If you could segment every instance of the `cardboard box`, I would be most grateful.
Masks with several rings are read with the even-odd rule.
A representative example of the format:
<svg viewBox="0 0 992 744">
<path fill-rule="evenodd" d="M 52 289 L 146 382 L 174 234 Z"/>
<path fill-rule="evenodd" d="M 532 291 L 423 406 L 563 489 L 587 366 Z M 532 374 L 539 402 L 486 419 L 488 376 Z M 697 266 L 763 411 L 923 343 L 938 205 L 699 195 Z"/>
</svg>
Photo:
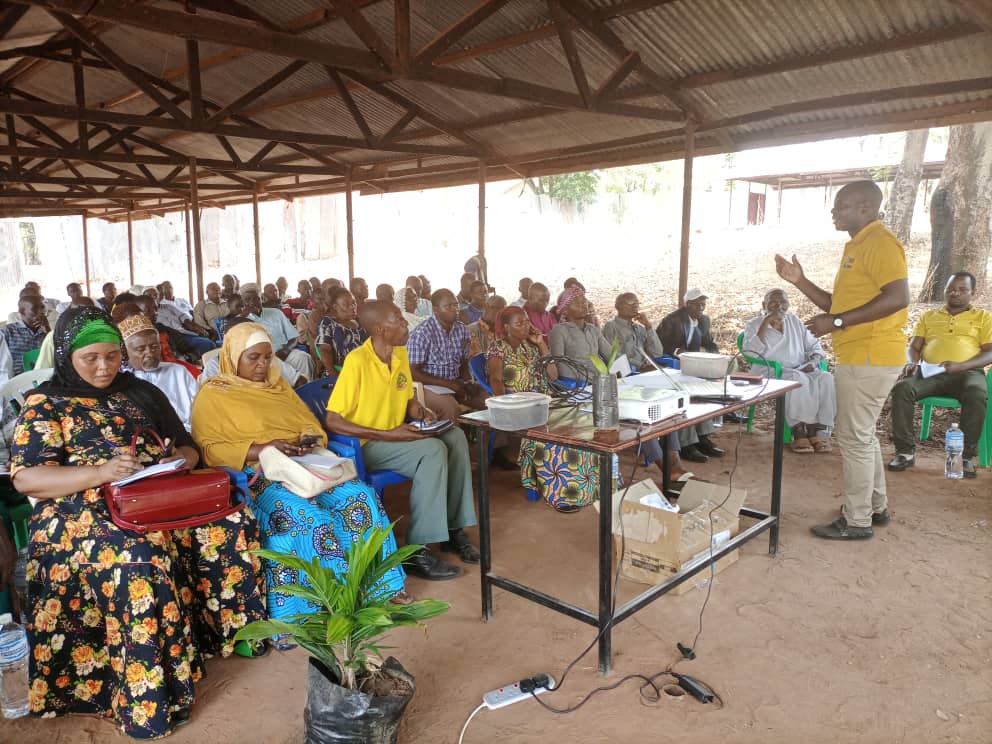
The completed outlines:
<svg viewBox="0 0 992 744">
<path fill-rule="evenodd" d="M 621 568 L 622 576 L 642 583 L 657 584 L 694 562 L 707 560 L 711 541 L 711 529 L 708 515 L 712 512 L 712 544 L 717 548 L 739 532 L 739 512 L 746 499 L 746 489 L 731 489 L 729 494 L 726 486 L 707 483 L 693 479 L 686 483 L 678 500 L 679 512 L 673 512 L 639 503 L 643 497 L 662 490 L 650 478 L 630 486 L 622 506 L 625 552 Z M 621 546 L 620 491 L 614 495 L 613 533 L 615 559 L 619 560 Z M 718 562 L 717 571 L 736 561 L 736 550 L 733 559 L 730 555 Z"/>
</svg>

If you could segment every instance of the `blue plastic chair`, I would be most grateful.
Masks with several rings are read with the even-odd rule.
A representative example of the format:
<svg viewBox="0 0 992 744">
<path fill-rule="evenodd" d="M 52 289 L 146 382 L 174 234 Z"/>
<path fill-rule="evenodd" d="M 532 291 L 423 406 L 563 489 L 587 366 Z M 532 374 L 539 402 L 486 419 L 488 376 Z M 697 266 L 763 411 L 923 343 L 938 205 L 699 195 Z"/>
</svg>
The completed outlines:
<svg viewBox="0 0 992 744">
<path fill-rule="evenodd" d="M 365 465 L 359 438 L 328 432 L 328 448 L 340 456 L 354 460 L 358 478 L 371 485 L 378 495 L 382 498 L 383 490 L 387 485 L 405 482 L 410 479 L 392 470 L 368 470 Z M 327 403 L 337 377 L 323 377 L 308 383 L 295 390 L 297 394 L 311 410 L 323 427 Z"/>
</svg>

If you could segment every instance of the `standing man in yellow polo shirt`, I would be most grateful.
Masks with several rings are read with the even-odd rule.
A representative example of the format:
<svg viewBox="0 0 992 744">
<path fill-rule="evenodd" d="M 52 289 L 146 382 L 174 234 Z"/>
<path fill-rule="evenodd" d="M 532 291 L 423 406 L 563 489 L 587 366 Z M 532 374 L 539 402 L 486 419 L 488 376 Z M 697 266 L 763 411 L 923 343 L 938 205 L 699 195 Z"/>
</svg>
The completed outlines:
<svg viewBox="0 0 992 744">
<path fill-rule="evenodd" d="M 348 354 L 328 402 L 325 424 L 329 431 L 361 438 L 364 462 L 370 470 L 393 470 L 412 480 L 410 496 L 411 511 L 407 537 L 408 543 L 441 543 L 441 549 L 458 554 L 463 563 L 478 563 L 481 556 L 463 529 L 476 523 L 468 447 L 464 433 L 456 426 L 436 436 L 430 436 L 405 420 L 407 416 L 418 419 L 434 419 L 434 414 L 420 405 L 413 393 L 413 380 L 405 346 L 408 336 L 408 324 L 398 307 L 387 301 L 364 302 L 358 319 L 370 337 L 364 344 Z M 424 547 L 408 559 L 405 567 L 408 573 L 430 580 L 448 580 L 462 573 L 461 569 L 441 560 Z"/>
<path fill-rule="evenodd" d="M 971 306 L 976 278 L 968 272 L 956 272 L 949 277 L 945 290 L 945 306 L 924 313 L 915 326 L 907 351 L 905 376 L 892 390 L 892 433 L 896 451 L 895 457 L 888 465 L 888 470 L 901 471 L 913 466 L 915 462 L 915 433 L 913 419 L 915 403 L 922 398 L 933 396 L 953 397 L 961 403 L 960 427 L 964 435 L 963 475 L 970 478 L 977 477 L 974 460 L 986 414 L 988 391 L 983 367 L 992 363 L 992 312 Z M 930 365 L 929 369 L 921 369 L 921 361 Z"/>
<path fill-rule="evenodd" d="M 829 523 L 812 527 L 813 534 L 820 538 L 844 540 L 872 538 L 874 525 L 881 526 L 889 522 L 885 477 L 880 445 L 875 433 L 878 416 L 889 393 L 904 366 L 905 335 L 902 328 L 906 322 L 909 293 L 904 248 L 877 218 L 884 195 L 873 181 L 861 181 L 845 185 L 836 195 L 832 215 L 835 228 L 852 236 L 846 245 L 831 293 L 808 281 L 795 255 L 791 262 L 776 254 L 776 271 L 824 311 L 805 322 L 815 337 L 832 333 L 837 365 L 835 371 L 837 407 L 835 434 L 842 455 L 845 502 L 840 517 Z"/>
</svg>

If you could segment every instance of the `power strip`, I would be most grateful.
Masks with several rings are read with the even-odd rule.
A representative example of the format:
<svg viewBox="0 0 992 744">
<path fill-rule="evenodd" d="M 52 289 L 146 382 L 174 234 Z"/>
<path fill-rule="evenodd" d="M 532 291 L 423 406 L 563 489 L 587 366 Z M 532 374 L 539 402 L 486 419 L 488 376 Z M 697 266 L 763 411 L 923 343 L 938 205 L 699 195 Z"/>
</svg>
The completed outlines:
<svg viewBox="0 0 992 744">
<path fill-rule="evenodd" d="M 529 699 L 534 695 L 540 695 L 555 688 L 557 682 L 549 675 L 539 674 L 531 678 L 526 678 L 512 684 L 489 691 L 483 695 L 483 703 L 489 710 L 495 710 L 515 703 L 525 699 Z"/>
</svg>

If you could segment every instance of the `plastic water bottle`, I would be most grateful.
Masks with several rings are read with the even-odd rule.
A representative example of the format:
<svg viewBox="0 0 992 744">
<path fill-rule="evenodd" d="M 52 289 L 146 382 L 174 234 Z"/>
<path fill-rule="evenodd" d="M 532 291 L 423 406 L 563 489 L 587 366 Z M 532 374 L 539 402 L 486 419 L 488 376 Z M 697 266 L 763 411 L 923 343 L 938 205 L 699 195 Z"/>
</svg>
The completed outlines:
<svg viewBox="0 0 992 744">
<path fill-rule="evenodd" d="M 4 717 L 9 719 L 21 717 L 29 713 L 28 684 L 28 657 L 29 647 L 25 629 L 14 621 L 10 613 L 0 614 L 0 708 Z"/>
<path fill-rule="evenodd" d="M 945 451 L 946 455 L 945 464 L 945 476 L 948 478 L 959 479 L 963 477 L 963 459 L 964 435 L 957 423 L 952 423 L 945 436 Z"/>
</svg>

